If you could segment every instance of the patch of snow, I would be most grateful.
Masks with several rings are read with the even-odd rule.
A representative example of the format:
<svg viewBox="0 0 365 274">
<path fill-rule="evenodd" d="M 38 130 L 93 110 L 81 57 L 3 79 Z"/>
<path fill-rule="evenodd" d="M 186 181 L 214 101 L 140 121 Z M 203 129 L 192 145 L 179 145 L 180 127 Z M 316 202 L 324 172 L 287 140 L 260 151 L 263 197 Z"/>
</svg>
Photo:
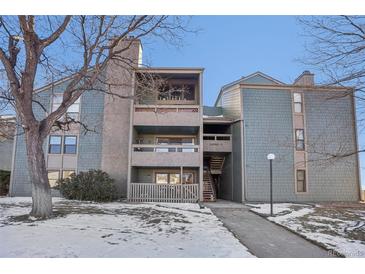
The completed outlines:
<svg viewBox="0 0 365 274">
<path fill-rule="evenodd" d="M 196 204 L 129 204 L 116 202 L 103 204 L 77 201 L 70 201 L 59 198 L 53 199 L 56 212 L 65 213 L 54 218 L 47 220 L 16 219 L 28 213 L 31 207 L 31 198 L 0 198 L 0 257 L 254 257 L 223 225 L 219 219 L 207 208 L 202 209 Z"/>
<path fill-rule="evenodd" d="M 354 213 L 355 219 L 351 220 L 345 218 L 341 219 L 341 214 L 336 215 L 336 217 L 319 215 L 320 211 L 315 211 L 319 206 L 310 206 L 301 204 L 279 203 L 274 205 L 274 212 L 275 216 L 271 217 L 267 217 L 268 220 L 284 226 L 291 230 L 300 234 L 304 237 L 322 244 L 329 249 L 339 253 L 347 257 L 365 257 L 365 241 L 354 239 L 351 238 L 350 232 L 357 229 L 361 229 L 359 233 L 365 233 L 365 225 L 363 219 L 365 215 L 365 211 L 363 209 L 355 210 L 350 210 Z M 267 215 L 270 213 L 270 204 L 248 204 L 254 212 Z"/>
</svg>

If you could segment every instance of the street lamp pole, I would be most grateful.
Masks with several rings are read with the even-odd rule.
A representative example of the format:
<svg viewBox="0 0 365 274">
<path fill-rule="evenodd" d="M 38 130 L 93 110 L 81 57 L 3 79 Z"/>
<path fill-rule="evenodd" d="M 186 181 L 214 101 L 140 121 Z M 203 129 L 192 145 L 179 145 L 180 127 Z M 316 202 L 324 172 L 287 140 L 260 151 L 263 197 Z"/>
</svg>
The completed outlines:
<svg viewBox="0 0 365 274">
<path fill-rule="evenodd" d="M 273 216 L 273 189 L 272 174 L 272 161 L 274 160 L 270 159 L 270 215 Z"/>
<path fill-rule="evenodd" d="M 272 163 L 275 158 L 275 155 L 273 154 L 268 154 L 267 157 L 268 161 L 269 159 L 270 165 L 270 216 L 273 216 L 273 188 L 272 171 Z"/>
</svg>

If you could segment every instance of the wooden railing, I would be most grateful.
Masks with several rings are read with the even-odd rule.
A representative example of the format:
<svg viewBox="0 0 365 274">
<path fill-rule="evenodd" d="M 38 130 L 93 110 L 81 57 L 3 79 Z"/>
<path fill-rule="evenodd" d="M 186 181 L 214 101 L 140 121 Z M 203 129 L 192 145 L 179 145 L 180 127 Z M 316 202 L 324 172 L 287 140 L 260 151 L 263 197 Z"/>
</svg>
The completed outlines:
<svg viewBox="0 0 365 274">
<path fill-rule="evenodd" d="M 129 202 L 157 202 L 180 203 L 194 203 L 198 202 L 199 198 L 199 184 L 179 184 L 175 185 L 167 184 L 141 183 L 131 183 L 129 187 Z"/>
<path fill-rule="evenodd" d="M 199 152 L 199 146 L 197 145 L 163 145 L 143 144 L 133 144 L 132 147 L 134 152 Z"/>
</svg>

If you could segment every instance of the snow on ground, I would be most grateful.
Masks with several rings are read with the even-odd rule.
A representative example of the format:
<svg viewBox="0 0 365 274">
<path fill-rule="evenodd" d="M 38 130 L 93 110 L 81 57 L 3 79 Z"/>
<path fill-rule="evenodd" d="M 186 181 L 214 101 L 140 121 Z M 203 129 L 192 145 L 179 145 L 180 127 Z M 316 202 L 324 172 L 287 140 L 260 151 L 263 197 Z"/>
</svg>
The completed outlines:
<svg viewBox="0 0 365 274">
<path fill-rule="evenodd" d="M 31 198 L 0 198 L 0 257 L 254 257 L 247 250 L 222 224 L 208 208 L 200 209 L 197 204 L 129 204 L 117 202 L 105 204 L 75 201 L 70 201 L 58 198 L 54 199 L 54 218 L 47 220 L 32 220 L 26 215 L 30 212 Z"/>
<path fill-rule="evenodd" d="M 274 217 L 267 217 L 269 220 L 284 226 L 297 233 L 326 247 L 326 248 L 346 257 L 365 257 L 365 205 L 357 204 L 329 204 L 311 205 L 284 203 L 274 204 Z M 254 212 L 267 216 L 270 214 L 270 204 L 248 204 Z"/>
</svg>

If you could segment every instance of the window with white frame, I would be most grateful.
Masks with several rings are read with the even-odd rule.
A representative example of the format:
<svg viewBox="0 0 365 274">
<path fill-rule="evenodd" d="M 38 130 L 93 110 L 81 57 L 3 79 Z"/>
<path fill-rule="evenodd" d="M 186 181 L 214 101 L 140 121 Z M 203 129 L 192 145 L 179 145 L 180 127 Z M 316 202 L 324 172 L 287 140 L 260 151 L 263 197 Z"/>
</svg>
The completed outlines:
<svg viewBox="0 0 365 274">
<path fill-rule="evenodd" d="M 65 135 L 64 138 L 64 148 L 63 150 L 64 154 L 76 154 L 77 148 L 77 136 Z"/>
<path fill-rule="evenodd" d="M 62 142 L 62 136 L 58 135 L 51 135 L 49 138 L 49 147 L 48 152 L 51 154 L 61 154 Z"/>
<path fill-rule="evenodd" d="M 303 106 L 302 93 L 295 93 L 293 94 L 294 108 L 294 112 L 297 113 L 302 113 L 303 111 Z"/>
</svg>

